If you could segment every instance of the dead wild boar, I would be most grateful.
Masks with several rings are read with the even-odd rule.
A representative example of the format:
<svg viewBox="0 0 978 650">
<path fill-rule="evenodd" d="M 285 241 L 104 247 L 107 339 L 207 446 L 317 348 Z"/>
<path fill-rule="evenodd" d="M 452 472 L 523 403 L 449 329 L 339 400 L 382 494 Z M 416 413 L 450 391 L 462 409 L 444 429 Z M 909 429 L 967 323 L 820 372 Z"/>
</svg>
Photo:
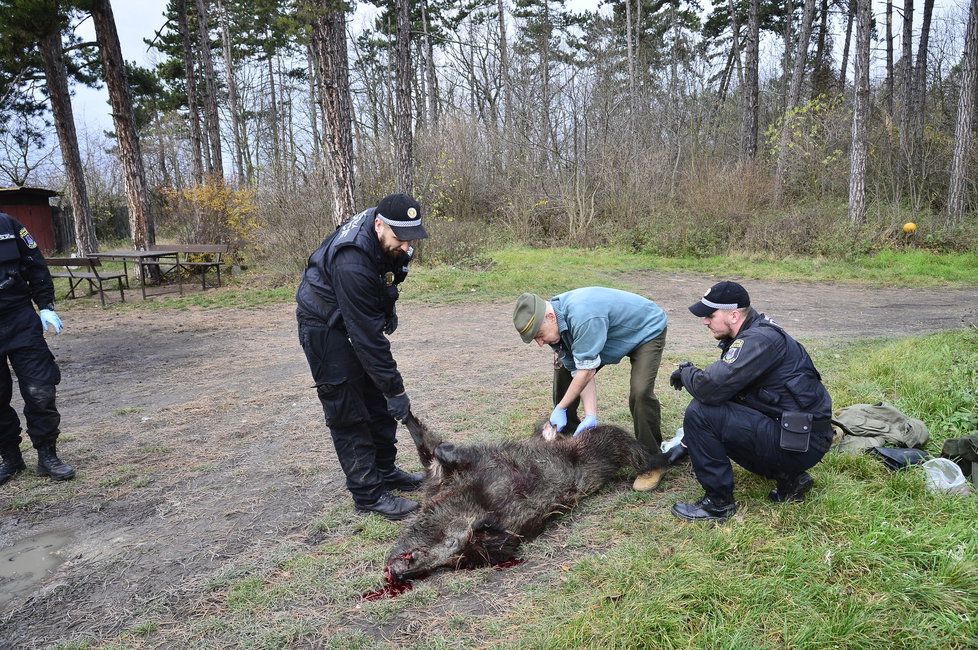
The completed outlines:
<svg viewBox="0 0 978 650">
<path fill-rule="evenodd" d="M 586 431 L 576 437 L 557 436 L 551 440 L 545 439 L 539 426 L 535 436 L 526 440 L 458 446 L 442 442 L 412 415 L 407 424 L 428 471 L 425 504 L 398 540 L 388 558 L 386 572 L 391 579 L 402 580 L 423 576 L 440 567 L 467 568 L 501 563 L 513 558 L 520 543 L 539 534 L 550 519 L 569 510 L 583 497 L 595 492 L 625 467 L 637 473 L 667 464 L 661 454 L 652 455 L 640 446 L 632 435 L 617 426 L 603 425 Z"/>
</svg>

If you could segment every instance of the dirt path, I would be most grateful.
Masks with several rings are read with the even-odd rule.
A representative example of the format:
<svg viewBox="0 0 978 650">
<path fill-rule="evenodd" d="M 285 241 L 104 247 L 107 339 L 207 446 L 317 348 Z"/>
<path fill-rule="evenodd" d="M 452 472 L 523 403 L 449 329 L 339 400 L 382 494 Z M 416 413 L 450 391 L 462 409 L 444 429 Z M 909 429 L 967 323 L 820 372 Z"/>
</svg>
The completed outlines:
<svg viewBox="0 0 978 650">
<path fill-rule="evenodd" d="M 28 539 L 55 540 L 62 563 L 31 590 L 17 591 L 0 576 L 0 623 L 0 646 L 43 646 L 78 638 L 110 639 L 152 611 L 178 611 L 183 603 L 199 601 L 209 580 L 226 567 L 289 539 L 306 539 L 310 520 L 329 508 L 349 502 L 296 337 L 291 304 L 252 310 L 126 312 L 66 311 L 64 334 L 51 342 L 64 376 L 58 399 L 64 418 L 61 451 L 79 469 L 79 479 L 62 485 L 38 479 L 32 469 L 0 489 L 0 558 Z M 459 418 L 458 413 L 479 414 L 507 408 L 516 384 L 537 381 L 543 394 L 549 392 L 549 351 L 522 346 L 511 329 L 511 303 L 450 306 L 402 305 L 393 345 L 417 411 L 458 440 L 481 433 L 479 417 Z M 749 281 L 753 302 L 803 340 L 899 336 L 966 326 L 978 322 L 978 289 L 934 290 L 880 289 L 855 286 Z M 627 276 L 632 287 L 663 305 L 670 317 L 667 356 L 711 348 L 704 328 L 685 309 L 715 280 L 701 275 L 644 273 Z"/>
</svg>

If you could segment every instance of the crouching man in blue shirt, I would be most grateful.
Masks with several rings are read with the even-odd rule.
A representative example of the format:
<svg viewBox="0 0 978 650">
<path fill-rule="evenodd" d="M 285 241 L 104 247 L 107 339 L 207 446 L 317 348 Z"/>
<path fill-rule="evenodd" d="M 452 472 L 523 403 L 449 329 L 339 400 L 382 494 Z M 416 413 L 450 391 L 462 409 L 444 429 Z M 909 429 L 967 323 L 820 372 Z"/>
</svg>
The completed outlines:
<svg viewBox="0 0 978 650">
<path fill-rule="evenodd" d="M 575 435 L 598 424 L 595 375 L 603 365 L 618 364 L 626 355 L 631 361 L 631 374 L 629 404 L 637 441 L 651 453 L 658 454 L 661 442 L 661 405 L 653 390 L 666 339 L 667 315 L 654 302 L 633 293 L 603 287 L 586 287 L 559 294 L 548 301 L 535 294 L 525 293 L 519 297 L 514 313 L 514 324 L 524 343 L 549 344 L 555 351 L 553 390 L 554 408 L 548 421 L 559 431 L 573 431 Z M 665 469 L 654 469 L 639 475 L 632 486 L 639 491 L 652 490 L 658 485 Z M 579 421 L 577 409 L 583 403 L 585 419 Z"/>
</svg>

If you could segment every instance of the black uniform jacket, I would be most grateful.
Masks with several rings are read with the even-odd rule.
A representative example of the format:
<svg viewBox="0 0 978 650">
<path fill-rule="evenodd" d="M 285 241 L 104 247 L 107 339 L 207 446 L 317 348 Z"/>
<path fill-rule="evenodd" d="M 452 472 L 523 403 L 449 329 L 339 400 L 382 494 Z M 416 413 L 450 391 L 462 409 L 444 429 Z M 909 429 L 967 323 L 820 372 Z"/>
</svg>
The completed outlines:
<svg viewBox="0 0 978 650">
<path fill-rule="evenodd" d="M 831 397 L 821 382 L 821 378 L 805 348 L 791 337 L 778 325 L 754 309 L 750 309 L 737 337 L 720 341 L 721 359 L 703 369 L 690 366 L 683 368 L 681 375 L 684 386 L 692 396 L 706 404 L 714 405 L 733 400 L 772 416 L 787 411 L 800 411 L 811 413 L 817 421 L 831 418 Z"/>
<path fill-rule="evenodd" d="M 31 300 L 40 308 L 52 309 L 55 297 L 53 283 L 46 263 L 35 241 L 25 227 L 8 214 L 0 212 L 0 314 L 30 306 Z"/>
<path fill-rule="evenodd" d="M 363 368 L 386 397 L 404 393 L 403 382 L 392 355 L 389 341 L 385 335 L 385 326 L 390 332 L 396 319 L 394 304 L 398 295 L 397 284 L 405 279 L 408 259 L 394 260 L 384 253 L 374 230 L 374 209 L 370 208 L 347 221 L 334 231 L 310 257 L 296 296 L 298 305 L 297 316 L 301 323 L 343 332 Z"/>
</svg>

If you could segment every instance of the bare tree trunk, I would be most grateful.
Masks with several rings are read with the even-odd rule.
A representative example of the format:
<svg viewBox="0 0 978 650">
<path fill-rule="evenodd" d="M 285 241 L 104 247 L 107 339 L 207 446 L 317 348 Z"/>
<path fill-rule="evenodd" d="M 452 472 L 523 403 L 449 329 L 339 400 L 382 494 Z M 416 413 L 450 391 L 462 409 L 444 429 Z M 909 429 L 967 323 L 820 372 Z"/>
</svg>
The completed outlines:
<svg viewBox="0 0 978 650">
<path fill-rule="evenodd" d="M 626 46 L 629 84 L 629 105 L 634 113 L 635 103 L 635 63 L 633 55 L 633 40 L 632 31 L 631 0 L 624 0 L 625 8 L 626 36 Z"/>
<path fill-rule="evenodd" d="M 41 39 L 40 43 L 45 72 L 46 82 L 68 184 L 74 223 L 76 248 L 79 256 L 84 257 L 91 253 L 98 252 L 98 243 L 91 214 L 75 126 L 60 31 L 54 31 Z"/>
<path fill-rule="evenodd" d="M 791 56 L 795 49 L 795 45 L 793 35 L 793 13 L 795 4 L 795 0 L 787 0 L 785 8 L 785 24 L 783 36 L 784 45 L 783 64 L 783 82 L 782 96 L 783 102 L 779 109 L 783 111 L 788 105 L 790 89 L 790 81 L 789 72 L 792 68 L 791 61 Z"/>
<path fill-rule="evenodd" d="M 279 114 L 273 62 L 273 56 L 270 52 L 267 59 L 267 69 L 269 85 L 269 98 L 270 106 L 269 119 L 272 138 L 273 154 L 273 164 L 276 174 L 282 173 L 282 156 L 280 136 L 280 118 Z"/>
<path fill-rule="evenodd" d="M 886 76 L 884 84 L 885 86 L 885 99 L 888 112 L 892 118 L 893 114 L 894 104 L 894 62 L 893 39 L 893 5 L 892 0 L 887 0 L 885 7 L 886 15 L 886 34 L 885 38 L 886 46 Z"/>
<path fill-rule="evenodd" d="M 850 50 L 850 46 L 852 38 L 852 31 L 855 18 L 856 6 L 856 0 L 849 0 L 849 11 L 847 16 L 845 42 L 841 64 L 840 73 L 840 91 L 844 93 L 847 80 L 847 72 Z"/>
<path fill-rule="evenodd" d="M 927 70 L 929 39 L 929 35 L 934 6 L 934 0 L 924 0 L 922 26 L 919 40 L 917 57 L 915 62 L 911 93 L 912 99 L 912 126 L 914 141 L 918 143 L 922 142 L 926 103 L 927 87 Z"/>
<path fill-rule="evenodd" d="M 424 23 L 424 44 L 426 69 L 425 70 L 428 91 L 427 98 L 429 121 L 433 127 L 437 126 L 440 117 L 438 84 L 435 65 L 432 40 L 430 32 L 430 24 L 427 11 L 427 0 L 423 0 L 422 5 L 422 16 Z M 501 44 L 501 57 L 505 58 L 505 44 Z"/>
<path fill-rule="evenodd" d="M 872 17 L 871 12 L 871 0 L 854 0 L 857 4 L 857 16 L 853 120 L 850 165 L 850 177 L 848 217 L 852 227 L 859 227 L 864 223 L 866 212 L 866 175 L 868 146 L 869 88 L 870 37 Z"/>
<path fill-rule="evenodd" d="M 512 97 L 508 43 L 508 39 L 505 20 L 505 13 L 504 0 L 497 0 L 499 41 L 500 63 L 500 73 L 503 95 L 503 141 L 504 161 L 509 148 L 507 143 L 512 134 Z"/>
<path fill-rule="evenodd" d="M 211 166 L 208 170 L 209 174 L 217 177 L 223 181 L 223 167 L 222 144 L 220 136 L 220 126 L 217 103 L 216 81 L 211 52 L 211 48 L 206 0 L 196 0 L 201 59 L 203 64 L 206 94 L 205 101 L 205 118 L 210 146 Z"/>
<path fill-rule="evenodd" d="M 186 91 L 188 99 L 188 115 L 191 149 L 191 173 L 193 184 L 201 185 L 203 178 L 202 141 L 200 126 L 200 111 L 197 103 L 198 99 L 193 49 L 188 24 L 186 0 L 176 0 L 175 9 L 177 16 L 178 28 L 181 36 L 184 59 Z"/>
<path fill-rule="evenodd" d="M 914 0 L 904 0 L 900 69 L 901 91 L 900 115 L 901 141 L 906 142 L 910 127 L 912 60 L 912 26 L 914 7 Z"/>
<path fill-rule="evenodd" d="M 808 45 L 810 41 L 812 25 L 814 14 L 814 0 L 805 0 L 802 19 L 798 36 L 790 87 L 782 123 L 779 146 L 779 153 L 776 166 L 775 199 L 778 203 L 782 202 L 784 197 L 784 188 L 787 172 L 788 150 L 791 137 L 791 123 L 794 110 L 800 101 L 802 82 L 807 61 Z"/>
<path fill-rule="evenodd" d="M 129 221 L 133 245 L 136 250 L 146 250 L 151 217 L 140 144 L 135 124 L 132 101 L 113 12 L 109 0 L 91 0 L 91 11 L 105 76 L 122 165 L 129 210 Z"/>
<path fill-rule="evenodd" d="M 317 165 L 321 162 L 321 138 L 319 130 L 319 117 L 317 107 L 319 101 L 318 94 L 321 83 L 316 72 L 314 64 L 314 54 L 311 42 L 306 47 L 307 56 L 307 73 L 309 81 L 309 101 L 310 121 L 313 149 L 312 156 Z"/>
<path fill-rule="evenodd" d="M 742 85 L 744 82 L 740 51 L 740 28 L 735 0 L 728 0 L 728 4 L 730 15 L 730 20 L 732 36 L 731 55 L 736 65 L 738 77 L 738 82 Z"/>
<path fill-rule="evenodd" d="M 948 225 L 958 225 L 963 221 L 967 208 L 968 186 L 973 183 L 969 179 L 968 170 L 971 157 L 971 145 L 975 104 L 976 80 L 978 76 L 978 0 L 972 0 L 966 30 L 965 47 L 961 67 L 961 81 L 957 115 L 947 211 Z"/>
<path fill-rule="evenodd" d="M 825 64 L 825 55 L 828 25 L 829 4 L 828 0 L 821 0 L 819 15 L 819 25 L 813 69 L 812 98 L 816 97 L 827 92 L 829 80 L 829 75 L 827 67 Z"/>
<path fill-rule="evenodd" d="M 316 76 L 322 86 L 317 95 L 320 101 L 324 122 L 324 143 L 328 158 L 330 189 L 333 196 L 334 209 L 333 224 L 338 225 L 355 214 L 352 123 L 353 119 L 349 80 L 349 74 L 344 11 L 339 8 L 321 9 L 313 24 L 312 45 L 315 54 Z"/>
<path fill-rule="evenodd" d="M 758 101 L 759 35 L 759 0 L 750 0 L 745 67 L 745 86 L 743 98 L 744 103 L 743 118 L 743 151 L 746 158 L 752 159 L 756 157 L 757 151 L 759 105 Z"/>
<path fill-rule="evenodd" d="M 398 191 L 409 193 L 413 192 L 413 143 L 411 90 L 412 68 L 410 36 L 410 0 L 396 0 L 397 20 L 396 34 L 397 52 L 396 90 L 397 94 L 396 109 L 397 113 L 395 141 L 397 166 L 396 173 L 396 183 Z"/>
<path fill-rule="evenodd" d="M 217 5 L 220 16 L 220 23 L 222 38 L 222 46 L 227 74 L 228 98 L 228 107 L 231 117 L 231 121 L 234 151 L 236 182 L 240 187 L 246 183 L 245 176 L 241 126 L 241 110 L 238 92 L 237 76 L 231 41 L 231 37 L 227 14 L 223 5 L 223 0 L 217 0 Z"/>
</svg>

